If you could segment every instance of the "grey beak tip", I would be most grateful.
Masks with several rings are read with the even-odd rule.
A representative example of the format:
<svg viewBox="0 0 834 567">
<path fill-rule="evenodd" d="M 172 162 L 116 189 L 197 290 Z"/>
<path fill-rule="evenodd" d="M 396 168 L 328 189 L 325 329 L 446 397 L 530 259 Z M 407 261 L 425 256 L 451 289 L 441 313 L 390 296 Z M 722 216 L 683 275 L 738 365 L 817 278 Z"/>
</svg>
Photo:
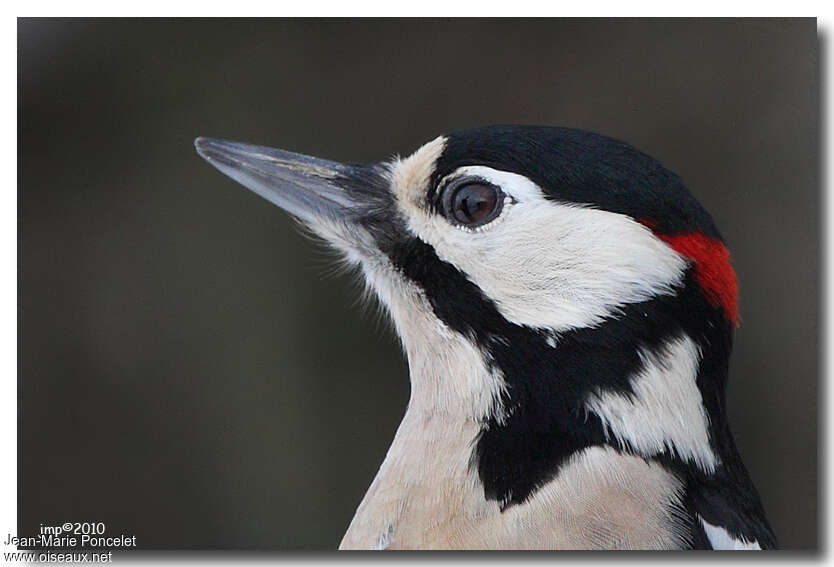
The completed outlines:
<svg viewBox="0 0 834 567">
<path fill-rule="evenodd" d="M 199 155 L 205 159 L 210 159 L 206 152 L 207 146 L 211 143 L 212 139 L 200 136 L 194 139 L 194 146 L 196 151 Z"/>
</svg>

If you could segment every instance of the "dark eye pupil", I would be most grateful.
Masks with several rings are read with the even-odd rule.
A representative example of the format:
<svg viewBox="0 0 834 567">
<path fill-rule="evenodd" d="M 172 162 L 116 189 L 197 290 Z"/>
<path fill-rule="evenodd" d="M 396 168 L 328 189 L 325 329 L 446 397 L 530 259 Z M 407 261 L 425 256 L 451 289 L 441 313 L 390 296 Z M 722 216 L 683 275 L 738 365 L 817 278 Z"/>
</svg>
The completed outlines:
<svg viewBox="0 0 834 567">
<path fill-rule="evenodd" d="M 493 186 L 475 183 L 471 183 L 458 188 L 452 199 L 452 213 L 456 221 L 465 225 L 481 224 L 490 219 L 497 207 L 499 198 L 497 189 Z"/>
</svg>

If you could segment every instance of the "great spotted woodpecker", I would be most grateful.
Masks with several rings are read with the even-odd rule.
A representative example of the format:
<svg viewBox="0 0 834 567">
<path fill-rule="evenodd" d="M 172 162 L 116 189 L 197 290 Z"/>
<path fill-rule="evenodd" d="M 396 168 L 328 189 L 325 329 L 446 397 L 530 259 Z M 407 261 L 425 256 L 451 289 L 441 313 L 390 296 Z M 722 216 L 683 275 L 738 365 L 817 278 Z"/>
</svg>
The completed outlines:
<svg viewBox="0 0 834 567">
<path fill-rule="evenodd" d="M 561 127 L 491 126 L 437 137 L 406 158 L 367 165 L 348 165 L 269 148 L 203 138 L 196 139 L 197 152 L 221 171 L 298 218 L 357 266 L 392 318 L 408 358 L 412 391 L 409 405 L 386 457 L 341 542 L 341 549 L 755 549 L 775 547 L 775 539 L 729 429 L 725 399 L 729 355 L 738 318 L 736 280 L 727 249 L 711 218 L 675 175 L 650 157 L 624 143 L 597 134 Z"/>
</svg>

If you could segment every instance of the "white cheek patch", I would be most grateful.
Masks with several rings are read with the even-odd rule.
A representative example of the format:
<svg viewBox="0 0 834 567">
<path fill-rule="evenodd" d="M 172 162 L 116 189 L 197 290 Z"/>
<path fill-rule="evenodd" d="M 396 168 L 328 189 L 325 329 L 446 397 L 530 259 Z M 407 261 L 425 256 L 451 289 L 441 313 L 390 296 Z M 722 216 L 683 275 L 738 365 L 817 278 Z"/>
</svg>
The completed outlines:
<svg viewBox="0 0 834 567">
<path fill-rule="evenodd" d="M 706 534 L 714 550 L 761 550 L 760 544 L 756 541 L 749 542 L 742 538 L 738 539 L 732 536 L 723 528 L 712 525 L 699 516 L 701 522 L 704 528 Z"/>
<path fill-rule="evenodd" d="M 645 456 L 656 455 L 668 449 L 683 459 L 691 461 L 704 471 L 710 473 L 714 471 L 718 461 L 709 443 L 708 420 L 696 382 L 700 356 L 699 349 L 692 339 L 685 335 L 668 342 L 655 351 L 642 350 L 640 356 L 644 368 L 630 379 L 634 394 L 630 397 L 606 391 L 598 392 L 590 396 L 586 402 L 587 408 L 599 417 L 607 431 L 621 442 L 625 442 Z"/>
<path fill-rule="evenodd" d="M 481 166 L 459 168 L 452 176 L 473 175 L 499 186 L 516 201 L 506 207 L 498 221 L 475 232 L 462 230 L 442 217 L 414 204 L 403 203 L 405 192 L 398 193 L 398 202 L 411 231 L 433 247 L 439 258 L 457 267 L 493 301 L 504 318 L 513 323 L 556 332 L 597 325 L 623 305 L 647 300 L 661 294 L 673 294 L 683 277 L 688 262 L 653 235 L 648 228 L 626 216 L 577 205 L 561 204 L 547 200 L 540 188 L 526 177 Z"/>
</svg>

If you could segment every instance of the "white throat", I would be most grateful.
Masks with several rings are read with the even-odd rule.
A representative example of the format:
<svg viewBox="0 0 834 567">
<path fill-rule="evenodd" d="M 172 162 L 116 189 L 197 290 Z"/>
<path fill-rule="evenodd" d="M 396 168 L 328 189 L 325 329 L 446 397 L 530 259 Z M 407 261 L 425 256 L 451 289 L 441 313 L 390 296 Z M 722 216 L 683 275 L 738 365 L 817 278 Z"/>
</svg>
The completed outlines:
<svg viewBox="0 0 834 567">
<path fill-rule="evenodd" d="M 434 536 L 445 533 L 462 515 L 498 513 L 498 503 L 485 500 L 476 472 L 470 465 L 472 451 L 483 420 L 492 415 L 500 415 L 500 394 L 505 385 L 500 375 L 489 369 L 480 350 L 438 320 L 421 292 L 392 273 L 372 273 L 366 269 L 366 276 L 389 311 L 406 350 L 410 368 L 411 394 L 407 410 L 381 467 L 358 509 L 339 548 L 346 549 L 380 549 L 390 547 L 394 541 L 428 544 L 424 530 L 431 525 Z"/>
</svg>

